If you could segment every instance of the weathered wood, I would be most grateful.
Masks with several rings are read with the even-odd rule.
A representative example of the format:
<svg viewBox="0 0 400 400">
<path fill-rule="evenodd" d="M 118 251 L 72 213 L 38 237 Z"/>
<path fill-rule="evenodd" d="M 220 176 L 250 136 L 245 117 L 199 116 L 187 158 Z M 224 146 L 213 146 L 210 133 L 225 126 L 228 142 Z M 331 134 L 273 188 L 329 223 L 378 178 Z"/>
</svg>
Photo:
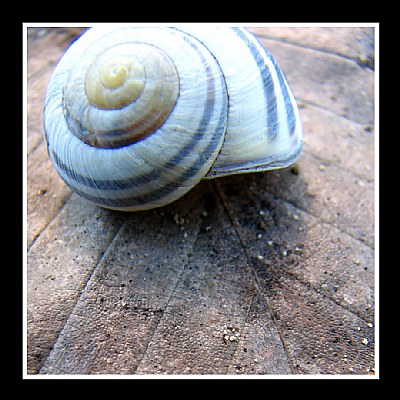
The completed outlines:
<svg viewBox="0 0 400 400">
<path fill-rule="evenodd" d="M 374 289 L 374 103 L 373 28 L 251 28 L 280 63 L 299 103 L 305 137 L 304 152 L 296 166 L 284 170 L 230 177 L 202 183 L 183 198 L 167 207 L 140 213 L 122 213 L 101 209 L 71 193 L 54 171 L 42 142 L 41 127 L 44 92 L 52 70 L 60 55 L 80 30 L 64 28 L 28 31 L 28 156 L 27 374 L 372 374 L 375 368 Z"/>
<path fill-rule="evenodd" d="M 28 249 L 40 234 L 59 211 L 71 194 L 70 190 L 64 185 L 52 166 L 46 152 L 42 137 L 42 117 L 45 92 L 47 84 L 55 65 L 65 49 L 78 32 L 73 29 L 42 29 L 32 28 L 28 31 L 27 50 L 27 112 L 28 116 L 27 125 L 27 173 L 28 177 L 27 186 L 27 203 L 29 224 L 27 228 Z"/>
</svg>

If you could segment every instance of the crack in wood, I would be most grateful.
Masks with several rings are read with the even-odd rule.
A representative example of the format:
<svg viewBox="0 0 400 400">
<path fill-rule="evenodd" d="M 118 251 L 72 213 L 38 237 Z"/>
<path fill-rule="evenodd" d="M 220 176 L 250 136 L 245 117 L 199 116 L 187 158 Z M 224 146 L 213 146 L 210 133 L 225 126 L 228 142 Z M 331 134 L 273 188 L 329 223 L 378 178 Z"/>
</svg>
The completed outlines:
<svg viewBox="0 0 400 400">
<path fill-rule="evenodd" d="M 366 68 L 374 71 L 374 67 L 367 63 L 362 63 L 360 58 L 347 56 L 347 55 L 342 53 L 331 50 L 326 49 L 322 47 L 306 45 L 281 37 L 273 36 L 266 34 L 259 34 L 258 37 L 262 39 L 284 44 L 287 45 L 292 46 L 303 49 L 333 56 L 343 59 L 347 61 L 355 63 L 358 67 L 362 68 Z"/>
<path fill-rule="evenodd" d="M 213 181 L 213 187 L 215 192 L 219 198 L 222 205 L 223 205 L 224 211 L 228 218 L 231 224 L 235 231 L 238 240 L 247 259 L 247 263 L 251 273 L 253 279 L 254 285 L 256 289 L 261 295 L 266 307 L 269 311 L 270 316 L 274 324 L 276 331 L 279 335 L 281 342 L 286 354 L 289 361 L 293 358 L 288 350 L 283 334 L 269 305 L 268 300 L 265 295 L 265 289 L 260 282 L 249 252 L 249 248 L 246 244 L 239 231 L 236 223 L 217 184 Z M 256 296 L 255 292 L 249 306 L 247 314 L 242 327 L 248 322 L 248 318 L 250 313 L 251 307 Z M 289 362 L 289 366 L 293 373 L 295 373 L 291 362 Z M 233 359 L 233 355 L 232 354 L 231 363 Z"/>
<path fill-rule="evenodd" d="M 145 349 L 142 354 L 140 359 L 137 362 L 131 369 L 131 374 L 136 374 L 152 343 L 155 335 L 158 330 L 166 311 L 170 304 L 171 299 L 173 298 L 177 288 L 181 282 L 181 280 L 187 267 L 190 263 L 190 255 L 195 247 L 201 230 L 200 227 L 196 233 L 196 237 L 190 250 L 187 251 L 187 256 L 188 254 L 187 260 L 182 267 L 178 274 L 175 285 L 170 293 L 164 306 L 162 312 L 158 317 L 157 321 L 152 332 L 149 336 Z"/>
<path fill-rule="evenodd" d="M 72 197 L 73 193 L 74 192 L 70 191 L 69 195 L 65 197 L 64 198 L 60 208 L 57 211 L 52 217 L 36 234 L 27 248 L 28 255 L 30 251 L 36 242 L 40 237 L 53 222 L 54 221 L 55 221 L 58 216 L 62 211 L 67 204 L 71 197 Z"/>
<path fill-rule="evenodd" d="M 94 266 L 83 287 L 79 291 L 80 294 L 75 298 L 75 303 L 67 317 L 64 322 L 63 325 L 59 331 L 57 336 L 51 346 L 52 350 L 44 357 L 40 368 L 39 375 L 44 367 L 45 367 L 46 361 L 51 355 L 58 342 L 71 318 L 74 314 L 74 311 L 79 303 L 83 293 L 84 293 L 92 279 L 97 269 L 102 262 L 107 256 L 112 244 L 116 239 L 127 221 L 127 219 L 125 219 L 110 241 L 107 247 L 102 255 Z"/>
<path fill-rule="evenodd" d="M 328 113 L 338 118 L 348 121 L 357 126 L 363 127 L 370 126 L 370 124 L 368 123 L 364 123 L 356 121 L 348 116 L 342 113 L 341 114 L 337 112 L 337 110 L 325 106 L 308 99 L 306 99 L 300 96 L 296 96 L 299 105 L 300 104 L 310 106 Z"/>
<path fill-rule="evenodd" d="M 374 247 L 367 242 L 367 241 L 360 238 L 356 236 L 342 228 L 338 225 L 316 214 L 311 212 L 307 209 L 284 197 L 278 196 L 271 192 L 267 191 L 271 196 L 282 201 L 303 212 L 311 216 L 316 219 L 321 223 L 328 225 L 337 230 L 344 235 L 349 237 L 366 247 L 372 251 L 374 251 Z"/>
</svg>

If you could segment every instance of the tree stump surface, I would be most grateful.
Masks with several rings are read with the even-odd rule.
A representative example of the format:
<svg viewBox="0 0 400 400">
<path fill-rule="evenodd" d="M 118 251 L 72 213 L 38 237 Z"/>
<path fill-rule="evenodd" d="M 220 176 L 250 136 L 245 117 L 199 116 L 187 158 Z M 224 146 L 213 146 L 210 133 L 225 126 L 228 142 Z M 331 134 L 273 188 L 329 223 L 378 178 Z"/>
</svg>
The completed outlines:
<svg viewBox="0 0 400 400">
<path fill-rule="evenodd" d="M 374 273 L 374 28 L 336 27 L 314 27 L 304 28 L 249 28 L 272 53 L 282 68 L 298 101 L 305 136 L 303 153 L 296 165 L 282 170 L 234 176 L 203 182 L 181 199 L 165 207 L 145 212 L 127 213 L 102 209 L 73 194 L 60 179 L 49 161 L 41 135 L 43 103 L 46 86 L 59 57 L 81 31 L 77 28 L 28 28 L 27 49 L 27 313 L 27 374 L 165 374 L 169 375 L 330 374 L 375 374 Z"/>
</svg>

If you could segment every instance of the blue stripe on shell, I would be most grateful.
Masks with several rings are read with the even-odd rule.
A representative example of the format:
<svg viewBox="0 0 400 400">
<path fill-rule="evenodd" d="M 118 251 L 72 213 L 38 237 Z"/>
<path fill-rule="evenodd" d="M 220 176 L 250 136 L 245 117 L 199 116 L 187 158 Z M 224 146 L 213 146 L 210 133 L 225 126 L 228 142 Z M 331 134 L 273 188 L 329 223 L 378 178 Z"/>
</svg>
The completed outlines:
<svg viewBox="0 0 400 400">
<path fill-rule="evenodd" d="M 285 79 L 284 74 L 280 67 L 277 64 L 274 58 L 271 57 L 271 60 L 274 65 L 278 76 L 279 84 L 283 94 L 286 111 L 287 121 L 288 122 L 289 134 L 291 136 L 294 134 L 296 125 L 296 119 L 294 111 L 294 107 L 291 100 L 287 87 L 287 84 Z"/>
<path fill-rule="evenodd" d="M 232 29 L 247 45 L 258 67 L 260 73 L 263 86 L 265 100 L 267 107 L 266 111 L 267 115 L 267 134 L 269 139 L 273 140 L 277 135 L 278 130 L 277 105 L 274 83 L 269 69 L 255 44 L 246 33 L 246 32 L 239 28 L 233 27 Z"/>
<path fill-rule="evenodd" d="M 252 35 L 240 28 L 233 27 L 232 29 L 247 45 L 259 68 L 264 90 L 267 107 L 268 136 L 271 140 L 276 139 L 278 132 L 277 101 L 276 94 L 276 90 L 280 90 L 283 95 L 290 136 L 294 134 L 296 120 L 295 118 L 293 105 L 288 92 L 286 82 L 283 73 L 272 56 L 269 51 L 262 46 L 256 47 L 257 39 Z M 260 52 L 262 48 L 263 53 L 272 63 L 277 73 L 279 84 L 277 89 L 274 84 L 270 71 L 265 63 L 263 56 Z"/>
</svg>

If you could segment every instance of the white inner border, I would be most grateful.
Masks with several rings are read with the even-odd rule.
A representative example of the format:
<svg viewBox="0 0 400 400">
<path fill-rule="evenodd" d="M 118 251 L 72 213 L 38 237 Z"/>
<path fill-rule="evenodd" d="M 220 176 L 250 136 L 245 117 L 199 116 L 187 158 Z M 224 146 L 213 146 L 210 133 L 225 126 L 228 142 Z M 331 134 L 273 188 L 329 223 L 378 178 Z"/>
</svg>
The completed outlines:
<svg viewBox="0 0 400 400">
<path fill-rule="evenodd" d="M 379 242 L 379 23 L 254 23 L 241 23 L 237 24 L 227 23 L 205 23 L 201 25 L 221 25 L 247 27 L 341 27 L 365 27 L 374 28 L 374 90 L 374 122 L 375 130 L 374 134 L 375 156 L 375 201 L 374 205 L 375 229 L 375 317 L 374 325 L 375 331 L 375 375 L 262 375 L 157 375 L 153 374 L 149 375 L 40 375 L 27 374 L 27 74 L 27 30 L 32 27 L 41 28 L 83 27 L 84 28 L 110 24 L 104 23 L 23 23 L 23 145 L 23 322 L 23 379 L 339 379 L 379 379 Z M 186 23 L 137 23 L 136 26 L 180 26 L 191 25 Z M 114 23 L 115 26 L 132 25 L 124 23 Z"/>
</svg>

